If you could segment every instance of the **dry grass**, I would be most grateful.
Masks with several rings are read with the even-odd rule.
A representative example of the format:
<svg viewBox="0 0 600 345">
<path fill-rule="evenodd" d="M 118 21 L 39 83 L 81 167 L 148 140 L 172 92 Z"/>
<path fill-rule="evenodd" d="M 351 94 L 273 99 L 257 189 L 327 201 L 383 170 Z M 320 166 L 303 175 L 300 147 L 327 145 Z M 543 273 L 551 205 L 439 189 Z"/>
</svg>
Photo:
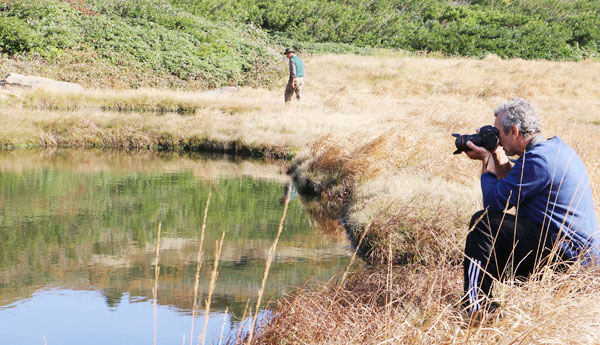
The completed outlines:
<svg viewBox="0 0 600 345">
<path fill-rule="evenodd" d="M 284 75 L 276 90 L 242 88 L 238 93 L 181 93 L 159 90 L 120 91 L 90 90 L 78 95 L 60 96 L 38 92 L 0 92 L 0 143 L 4 146 L 82 146 L 160 148 L 196 148 L 201 142 L 228 148 L 245 147 L 264 152 L 298 152 L 294 167 L 295 178 L 309 189 L 318 189 L 328 213 L 343 217 L 358 239 L 369 223 L 372 227 L 365 240 L 368 258 L 381 265 L 372 270 L 350 274 L 335 300 L 334 288 L 302 289 L 279 302 L 278 313 L 271 323 L 262 326 L 252 343 L 367 344 L 562 343 L 597 344 L 600 315 L 600 284 L 597 272 L 547 273 L 539 280 L 520 285 L 500 284 L 496 295 L 502 303 L 502 317 L 492 317 L 480 325 L 466 325 L 451 307 L 462 291 L 461 255 L 469 216 L 480 207 L 478 164 L 460 156 L 452 156 L 454 141 L 450 133 L 473 133 L 476 128 L 492 122 L 494 106 L 516 95 L 528 99 L 538 111 L 546 136 L 559 135 L 579 153 L 588 168 L 597 207 L 600 211 L 600 126 L 600 63 L 589 61 L 579 63 L 513 60 L 506 61 L 491 56 L 483 60 L 405 57 L 383 54 L 377 57 L 339 56 L 303 56 L 308 73 L 304 103 L 283 104 Z M 389 270 L 389 260 L 412 263 Z"/>
<path fill-rule="evenodd" d="M 301 289 L 278 302 L 278 313 L 274 320 L 262 328 L 258 343 L 265 344 L 597 344 L 600 334 L 598 329 L 600 316 L 599 299 L 600 279 L 599 272 L 577 272 L 577 268 L 568 273 L 558 274 L 548 271 L 539 279 L 521 285 L 503 284 L 497 288 L 501 295 L 501 312 L 483 315 L 481 323 L 472 323 L 461 315 L 452 305 L 459 297 L 457 293 L 461 288 L 461 269 L 448 269 L 444 264 L 424 270 L 413 266 L 398 267 L 394 269 L 392 287 L 387 289 L 387 269 L 383 267 L 372 272 L 364 270 L 347 283 L 334 301 L 331 294 L 322 293 L 320 289 Z"/>
</svg>

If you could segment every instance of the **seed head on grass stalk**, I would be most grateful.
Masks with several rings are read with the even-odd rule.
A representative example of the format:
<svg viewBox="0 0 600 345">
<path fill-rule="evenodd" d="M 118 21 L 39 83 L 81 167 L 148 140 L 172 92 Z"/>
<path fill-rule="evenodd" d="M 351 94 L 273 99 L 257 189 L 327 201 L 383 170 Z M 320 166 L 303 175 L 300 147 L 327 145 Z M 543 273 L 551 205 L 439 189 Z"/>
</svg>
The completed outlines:
<svg viewBox="0 0 600 345">
<path fill-rule="evenodd" d="M 228 313 L 228 308 L 226 308 L 224 314 L 223 321 L 221 329 L 220 337 L 219 338 L 218 345 L 221 345 L 223 339 L 224 329 L 226 321 L 226 320 Z"/>
</svg>

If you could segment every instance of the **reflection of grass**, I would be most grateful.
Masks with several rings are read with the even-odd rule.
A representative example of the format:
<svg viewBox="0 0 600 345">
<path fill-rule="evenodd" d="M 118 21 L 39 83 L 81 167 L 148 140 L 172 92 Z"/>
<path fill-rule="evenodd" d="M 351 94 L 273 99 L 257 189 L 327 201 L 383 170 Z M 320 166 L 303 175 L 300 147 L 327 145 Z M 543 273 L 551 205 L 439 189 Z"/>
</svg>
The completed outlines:
<svg viewBox="0 0 600 345">
<path fill-rule="evenodd" d="M 156 252 L 154 266 L 154 276 L 153 299 L 154 323 L 154 345 L 156 345 L 157 318 L 158 289 L 158 285 L 160 269 L 159 262 L 160 252 L 161 230 L 161 223 L 159 223 L 157 236 L 156 243 Z"/>
<path fill-rule="evenodd" d="M 214 261 L 213 269 L 211 272 L 209 287 L 207 297 L 205 301 L 204 320 L 204 324 L 202 333 L 201 337 L 201 341 L 202 345 L 206 344 L 205 343 L 206 331 L 207 329 L 213 292 L 215 288 L 218 272 L 218 265 L 223 244 L 225 233 L 223 231 L 220 241 L 216 242 L 215 258 Z M 190 341 L 194 341 L 191 338 Z"/>
<path fill-rule="evenodd" d="M 190 345 L 193 341 L 194 327 L 194 319 L 196 310 L 198 295 L 198 291 L 200 271 L 202 264 L 202 258 L 203 244 L 205 235 L 206 221 L 208 213 L 208 208 L 210 203 L 211 193 L 209 192 L 207 199 L 206 206 L 204 212 L 204 216 L 202 224 L 200 238 L 197 255 L 196 262 L 196 272 L 194 284 L 194 290 L 192 312 L 192 322 L 190 336 Z"/>
<path fill-rule="evenodd" d="M 252 322 L 250 326 L 250 330 L 249 334 L 247 338 L 247 343 L 251 344 L 255 330 L 257 318 L 260 308 L 261 301 L 265 290 L 265 284 L 266 284 L 271 264 L 275 256 L 275 253 L 277 246 L 283 227 L 284 222 L 287 212 L 290 199 L 290 195 L 292 186 L 290 181 L 287 187 L 285 196 L 283 213 L 281 219 L 279 223 L 277 234 L 269 251 L 268 256 L 266 260 L 265 268 L 260 290 L 259 290 L 255 309 L 255 313 Z"/>
</svg>

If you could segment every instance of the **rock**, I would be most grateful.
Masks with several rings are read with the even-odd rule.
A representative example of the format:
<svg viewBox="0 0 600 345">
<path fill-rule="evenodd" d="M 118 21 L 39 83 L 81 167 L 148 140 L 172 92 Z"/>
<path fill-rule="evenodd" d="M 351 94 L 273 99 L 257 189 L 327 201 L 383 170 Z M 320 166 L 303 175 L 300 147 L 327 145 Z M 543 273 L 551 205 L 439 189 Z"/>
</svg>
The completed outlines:
<svg viewBox="0 0 600 345">
<path fill-rule="evenodd" d="M 237 93 L 239 90 L 237 86 L 230 86 L 228 87 L 222 87 L 218 89 L 214 90 L 206 91 L 205 94 L 220 94 L 227 93 L 225 94 L 233 93 Z"/>
<path fill-rule="evenodd" d="M 232 86 L 228 87 L 223 87 L 217 90 L 220 93 L 236 93 L 238 90 L 239 89 L 235 86 Z"/>
<path fill-rule="evenodd" d="M 52 91 L 67 92 L 78 92 L 83 91 L 83 87 L 76 83 L 64 82 L 55 80 L 48 78 L 36 76 L 26 76 L 15 73 L 10 73 L 2 80 L 0 80 L 0 87 L 7 88 L 20 88 L 43 89 Z"/>
</svg>

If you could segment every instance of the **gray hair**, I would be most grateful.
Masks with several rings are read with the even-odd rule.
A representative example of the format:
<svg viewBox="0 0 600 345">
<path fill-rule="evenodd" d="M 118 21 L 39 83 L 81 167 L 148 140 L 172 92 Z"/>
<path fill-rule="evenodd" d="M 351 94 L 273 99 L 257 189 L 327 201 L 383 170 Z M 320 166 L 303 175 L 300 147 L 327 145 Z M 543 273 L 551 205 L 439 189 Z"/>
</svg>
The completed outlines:
<svg viewBox="0 0 600 345">
<path fill-rule="evenodd" d="M 518 130 L 525 138 L 529 138 L 541 132 L 541 123 L 537 114 L 531 105 L 525 100 L 521 98 L 513 98 L 506 102 L 500 103 L 494 112 L 494 116 L 498 116 L 500 114 L 504 114 L 501 121 L 503 125 L 504 132 L 507 133 L 513 125 L 517 126 Z"/>
</svg>

